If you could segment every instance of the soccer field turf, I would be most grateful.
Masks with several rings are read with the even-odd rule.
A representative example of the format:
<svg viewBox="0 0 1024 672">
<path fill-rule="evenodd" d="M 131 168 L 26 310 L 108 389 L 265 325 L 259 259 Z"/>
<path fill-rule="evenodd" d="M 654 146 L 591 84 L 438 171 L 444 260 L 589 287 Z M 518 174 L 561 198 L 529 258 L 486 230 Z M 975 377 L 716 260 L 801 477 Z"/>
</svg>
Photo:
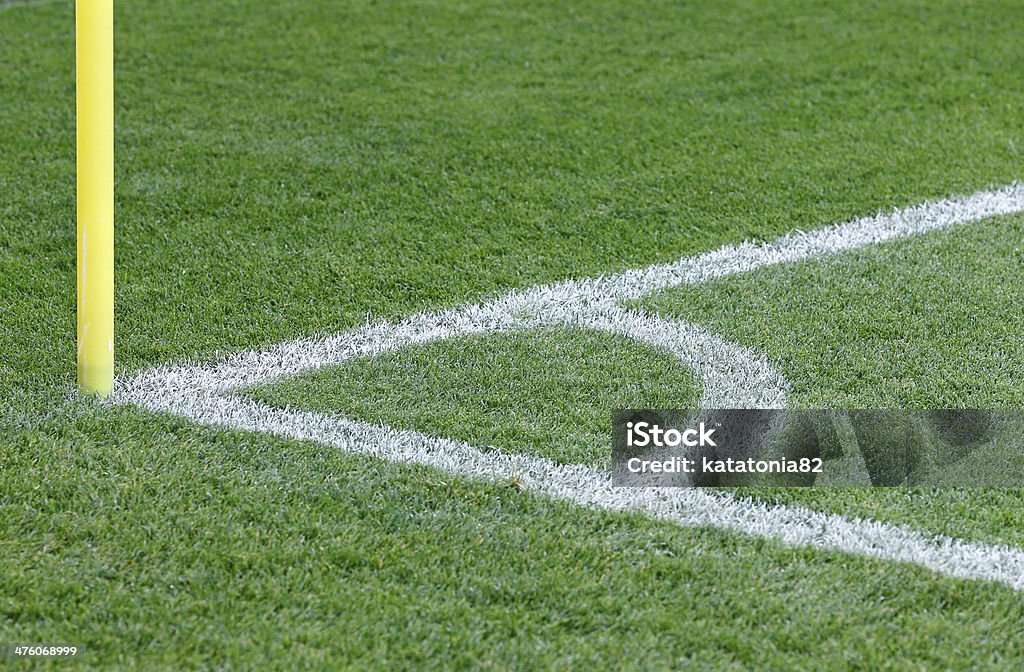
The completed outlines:
<svg viewBox="0 0 1024 672">
<path fill-rule="evenodd" d="M 307 337 L 360 332 L 549 285 L 675 262 L 746 241 L 758 242 L 1024 181 L 1024 8 L 1010 2 L 807 2 L 645 3 L 235 1 L 200 3 L 116 1 L 117 374 L 129 397 L 135 377 L 198 369 Z M 147 669 L 443 668 L 522 669 L 1018 669 L 1024 667 L 1024 578 L 1006 575 L 1024 546 L 1024 489 L 949 489 L 950 474 L 936 473 L 928 487 L 836 490 L 752 489 L 707 499 L 774 521 L 807 515 L 800 541 L 693 515 L 684 519 L 579 505 L 580 497 L 550 497 L 526 480 L 466 478 L 464 470 L 375 458 L 370 432 L 355 454 L 320 444 L 75 395 L 74 16 L 70 1 L 0 3 L 0 643 L 69 643 L 84 648 L 79 667 Z M 627 309 L 696 325 L 722 341 L 763 356 L 794 406 L 1020 408 L 1024 397 L 1024 215 L 1006 213 L 879 244 L 664 288 L 624 302 Z M 619 407 L 690 407 L 722 391 L 664 348 L 577 325 L 451 335 L 234 390 L 251 407 L 350 417 L 356 434 L 372 424 L 467 443 L 486 455 L 520 455 L 529 465 L 607 467 L 611 409 Z M 864 519 L 932 538 L 965 540 L 1000 567 L 931 564 L 892 550 L 847 552 L 807 526 Z M 1024 456 L 1007 451 L 967 465 L 980 480 L 1024 472 Z"/>
</svg>

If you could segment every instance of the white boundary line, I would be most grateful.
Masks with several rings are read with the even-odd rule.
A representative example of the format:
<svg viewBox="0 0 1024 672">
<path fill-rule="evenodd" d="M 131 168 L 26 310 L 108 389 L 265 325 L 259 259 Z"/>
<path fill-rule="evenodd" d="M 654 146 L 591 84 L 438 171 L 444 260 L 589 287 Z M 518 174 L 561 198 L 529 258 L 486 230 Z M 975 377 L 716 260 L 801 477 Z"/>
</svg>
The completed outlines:
<svg viewBox="0 0 1024 672">
<path fill-rule="evenodd" d="M 481 451 L 463 442 L 326 415 L 270 407 L 232 394 L 241 388 L 418 344 L 465 335 L 505 332 L 537 327 L 569 326 L 601 330 L 637 340 L 671 353 L 703 379 L 702 407 L 785 407 L 787 383 L 764 357 L 722 339 L 697 326 L 623 308 L 622 301 L 638 299 L 660 289 L 687 284 L 697 284 L 770 265 L 799 261 L 1024 210 L 1024 183 L 998 189 L 929 203 L 810 232 L 795 232 L 768 243 L 728 246 L 694 257 L 600 278 L 567 281 L 512 292 L 488 302 L 440 312 L 419 314 L 397 323 L 380 322 L 343 334 L 290 341 L 261 350 L 239 353 L 214 364 L 192 363 L 162 366 L 117 383 L 112 401 L 181 416 L 200 423 L 315 441 L 347 452 L 373 455 L 393 462 L 424 465 L 475 478 L 515 479 L 528 489 L 574 503 L 614 510 L 635 510 L 688 526 L 710 526 L 778 540 L 788 545 L 805 545 L 915 564 L 948 576 L 996 581 L 1024 591 L 1024 550 L 923 534 L 907 528 L 782 506 L 769 506 L 734 498 L 721 492 L 674 488 L 612 488 L 610 475 L 583 465 L 564 465 L 538 457 Z"/>
</svg>

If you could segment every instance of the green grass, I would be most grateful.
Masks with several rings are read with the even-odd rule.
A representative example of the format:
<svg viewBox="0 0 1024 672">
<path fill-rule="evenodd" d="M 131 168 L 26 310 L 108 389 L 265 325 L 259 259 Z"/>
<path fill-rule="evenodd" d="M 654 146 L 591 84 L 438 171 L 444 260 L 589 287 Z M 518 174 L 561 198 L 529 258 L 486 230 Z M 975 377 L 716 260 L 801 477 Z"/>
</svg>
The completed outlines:
<svg viewBox="0 0 1024 672">
<path fill-rule="evenodd" d="M 511 334 L 465 337 L 399 350 L 380 357 L 362 359 L 341 367 L 303 374 L 284 382 L 261 386 L 249 392 L 252 397 L 275 406 L 300 408 L 404 428 L 431 432 L 494 449 L 551 457 L 565 463 L 587 463 L 610 468 L 611 434 L 611 408 L 695 408 L 700 396 L 699 382 L 670 355 L 611 335 L 579 329 L 532 329 Z"/>
<path fill-rule="evenodd" d="M 790 403 L 809 408 L 1021 408 L 1024 404 L 1024 342 L 1019 336 L 1024 317 L 1024 218 L 1017 215 L 866 249 L 828 259 L 769 267 L 709 284 L 665 290 L 641 302 L 649 311 L 702 324 L 726 338 L 769 356 L 791 383 Z"/>
<path fill-rule="evenodd" d="M 117 355 L 121 374 L 184 358 L 204 360 L 290 338 L 461 304 L 516 287 L 625 269 L 1022 178 L 1023 10 L 1007 2 L 646 3 L 231 1 L 215 3 L 117 2 Z M 495 485 L 343 455 L 308 444 L 221 430 L 74 399 L 74 21 L 70 1 L 0 7 L 0 571 L 0 642 L 65 640 L 85 647 L 84 668 L 136 668 L 540 667 L 762 669 L 1014 669 L 1024 660 L 1020 595 L 996 586 L 940 578 L 917 569 L 575 508 Z M 806 400 L 924 403 L 939 398 L 1015 407 L 1022 401 L 1012 308 L 1020 293 L 1019 219 L 860 254 L 838 264 L 779 270 L 779 293 L 801 300 L 802 317 L 780 307 L 755 277 L 734 280 L 743 300 L 718 296 L 751 317 L 720 332 L 769 349 Z M 697 384 L 656 354 L 601 338 L 576 341 L 552 332 L 529 344 L 519 336 L 440 344 L 357 365 L 310 382 L 313 392 L 283 386 L 263 393 L 522 451 L 538 451 L 558 432 L 570 438 L 548 452 L 555 460 L 588 456 L 612 405 L 632 399 L 683 405 Z M 982 539 L 1021 543 L 1020 491 L 767 493 L 771 497 Z M 937 284 L 910 304 L 888 299 L 879 288 L 926 282 Z M 706 287 L 658 306 L 696 320 Z M 837 315 L 827 289 L 849 278 L 856 293 Z M 534 365 L 562 354 L 578 358 L 548 370 Z M 976 321 L 951 296 L 990 311 Z M 831 342 L 862 359 L 829 360 Z M 894 315 L 917 308 L 922 319 L 906 327 Z M 858 317 L 847 332 L 834 325 L 847 314 Z M 847 377 L 850 362 L 871 385 Z"/>
<path fill-rule="evenodd" d="M 978 224 L 828 258 L 763 269 L 700 286 L 665 290 L 639 303 L 646 309 L 667 317 L 692 321 L 767 356 L 792 383 L 790 403 L 809 408 L 1020 408 L 1024 403 L 1024 343 L 1020 338 L 1024 300 L 1024 254 L 1020 246 L 1024 217 L 996 218 Z M 927 483 L 947 485 L 945 489 L 897 490 L 754 491 L 758 498 L 899 523 L 953 536 L 1021 545 L 1024 541 L 1022 490 L 948 489 L 949 485 L 983 485 L 994 480 L 1006 484 L 1008 474 L 1023 475 L 1019 442 L 1006 441 L 955 465 L 955 472 L 939 466 Z"/>
<path fill-rule="evenodd" d="M 4 641 L 69 641 L 85 647 L 83 666 L 170 669 L 218 665 L 248 668 L 402 668 L 567 669 L 616 666 L 670 669 L 802 669 L 1014 668 L 1024 662 L 1024 643 L 1018 634 L 1024 601 L 1006 588 L 934 577 L 921 569 L 654 522 L 644 517 L 595 512 L 521 492 L 509 485 L 472 483 L 431 469 L 382 465 L 372 458 L 345 456 L 307 444 L 188 426 L 175 420 L 151 418 L 143 427 L 129 410 L 103 412 L 77 403 L 33 432 L 23 433 L 6 446 L 3 457 L 0 601 Z"/>
</svg>

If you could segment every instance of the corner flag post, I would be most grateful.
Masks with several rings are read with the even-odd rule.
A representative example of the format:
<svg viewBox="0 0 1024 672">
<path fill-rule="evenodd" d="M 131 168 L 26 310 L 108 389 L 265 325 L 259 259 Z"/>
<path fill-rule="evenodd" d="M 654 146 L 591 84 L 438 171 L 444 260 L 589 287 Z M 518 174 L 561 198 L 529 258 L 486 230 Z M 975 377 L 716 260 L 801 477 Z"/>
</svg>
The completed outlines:
<svg viewBox="0 0 1024 672">
<path fill-rule="evenodd" d="M 114 215 L 113 64 L 113 0 L 76 0 L 77 228 L 77 363 L 79 388 L 84 392 L 108 396 L 113 384 L 113 336 L 114 306 L 113 279 Z"/>
</svg>

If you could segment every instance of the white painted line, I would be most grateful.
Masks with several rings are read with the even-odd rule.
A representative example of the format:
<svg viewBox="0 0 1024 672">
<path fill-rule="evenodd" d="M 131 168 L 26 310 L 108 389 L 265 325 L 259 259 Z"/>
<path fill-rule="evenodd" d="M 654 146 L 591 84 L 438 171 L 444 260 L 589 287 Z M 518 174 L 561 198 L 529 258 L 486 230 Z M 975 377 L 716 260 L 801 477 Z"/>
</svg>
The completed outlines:
<svg viewBox="0 0 1024 672">
<path fill-rule="evenodd" d="M 339 335 L 302 339 L 235 355 L 220 362 L 161 366 L 117 384 L 112 400 L 185 417 L 197 422 L 315 441 L 349 452 L 373 455 L 393 462 L 426 465 L 466 476 L 497 479 L 514 478 L 531 490 L 579 504 L 615 510 L 638 510 L 685 525 L 718 527 L 790 543 L 915 563 L 948 576 L 993 580 L 1024 591 L 1024 550 L 970 543 L 945 537 L 930 537 L 909 529 L 782 506 L 768 506 L 696 489 L 613 489 L 609 475 L 582 465 L 563 465 L 541 458 L 481 451 L 452 440 L 306 412 L 277 409 L 231 395 L 240 388 L 421 343 L 465 335 L 504 332 L 535 327 L 569 326 L 603 330 L 632 338 L 671 353 L 700 376 L 704 386 L 703 407 L 784 407 L 787 383 L 763 356 L 729 343 L 699 327 L 623 308 L 621 302 L 672 286 L 700 283 L 773 264 L 799 261 L 1024 210 L 1024 185 L 1014 184 L 998 190 L 939 201 L 805 233 L 789 234 L 769 243 L 731 246 L 676 262 L 589 280 L 574 280 L 513 292 L 488 302 L 440 312 L 416 315 L 398 323 L 379 323 Z"/>
</svg>

